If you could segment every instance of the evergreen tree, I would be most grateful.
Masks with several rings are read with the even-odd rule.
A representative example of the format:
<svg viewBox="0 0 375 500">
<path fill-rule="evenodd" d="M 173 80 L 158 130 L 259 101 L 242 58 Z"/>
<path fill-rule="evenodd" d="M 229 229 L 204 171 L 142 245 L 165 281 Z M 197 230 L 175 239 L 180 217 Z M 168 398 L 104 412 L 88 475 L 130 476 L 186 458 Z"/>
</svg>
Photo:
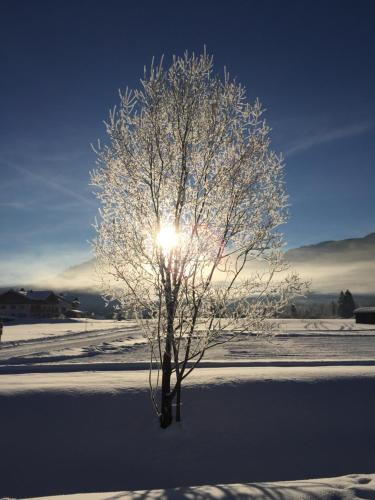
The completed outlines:
<svg viewBox="0 0 375 500">
<path fill-rule="evenodd" d="M 354 310 L 356 306 L 352 295 L 350 291 L 346 289 L 346 292 L 341 291 L 338 301 L 338 316 L 341 318 L 352 318 L 353 316 Z"/>
<path fill-rule="evenodd" d="M 340 318 L 344 318 L 345 316 L 345 296 L 343 291 L 341 291 L 339 296 L 338 303 L 338 315 Z"/>
<path fill-rule="evenodd" d="M 349 318 L 353 317 L 354 310 L 356 306 L 352 295 L 350 291 L 346 289 L 345 296 L 344 304 L 345 308 L 345 318 Z"/>
</svg>

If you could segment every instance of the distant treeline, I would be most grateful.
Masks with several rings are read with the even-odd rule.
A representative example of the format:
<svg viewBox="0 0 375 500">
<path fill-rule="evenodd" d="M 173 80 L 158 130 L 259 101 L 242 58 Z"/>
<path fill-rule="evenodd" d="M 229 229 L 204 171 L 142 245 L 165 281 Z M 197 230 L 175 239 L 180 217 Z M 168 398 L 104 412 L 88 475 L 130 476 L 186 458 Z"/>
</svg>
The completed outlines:
<svg viewBox="0 0 375 500">
<path fill-rule="evenodd" d="M 355 307 L 368 306 L 373 306 L 375 303 L 375 296 L 369 295 L 359 295 L 353 296 L 349 290 L 339 292 L 336 297 L 312 294 L 306 298 L 292 304 L 279 316 L 283 318 L 299 318 L 303 319 L 326 318 L 352 318 Z"/>
<path fill-rule="evenodd" d="M 335 294 L 326 294 L 310 293 L 307 297 L 299 299 L 283 311 L 279 313 L 278 317 L 283 318 L 299 318 L 303 319 L 326 318 L 348 318 L 353 317 L 353 311 L 356 307 L 369 306 L 375 306 L 375 295 L 367 294 L 353 294 L 348 290 Z M 92 292 L 77 290 L 73 291 L 69 290 L 69 293 L 79 297 L 82 310 L 92 313 L 100 317 L 124 319 L 133 317 L 132 313 L 128 311 L 119 312 L 116 308 L 116 304 L 112 303 L 107 306 L 99 294 Z M 150 312 L 144 310 L 144 317 L 153 317 Z M 218 315 L 225 316 L 225 312 L 221 311 Z M 0 290 L 5 292 L 8 288 Z"/>
</svg>

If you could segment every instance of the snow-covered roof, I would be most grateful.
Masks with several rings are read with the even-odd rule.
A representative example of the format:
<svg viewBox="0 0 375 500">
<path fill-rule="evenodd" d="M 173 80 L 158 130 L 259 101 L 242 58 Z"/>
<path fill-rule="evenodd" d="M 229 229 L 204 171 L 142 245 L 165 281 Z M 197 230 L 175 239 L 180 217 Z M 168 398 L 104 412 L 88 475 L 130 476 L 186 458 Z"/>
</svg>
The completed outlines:
<svg viewBox="0 0 375 500">
<path fill-rule="evenodd" d="M 375 306 L 371 306 L 373 307 L 361 307 L 354 310 L 354 313 L 375 313 Z"/>
<path fill-rule="evenodd" d="M 46 300 L 51 294 L 53 295 L 55 294 L 51 291 L 36 291 L 30 290 L 25 293 L 26 297 L 32 300 Z"/>
<path fill-rule="evenodd" d="M 36 291 L 32 290 L 27 290 L 29 291 L 19 291 L 30 300 L 43 301 L 47 300 L 50 296 L 51 296 L 60 300 L 60 301 L 64 301 L 70 303 L 77 301 L 79 302 L 77 298 L 60 294 L 56 294 L 56 293 L 50 290 L 40 290 Z"/>
</svg>

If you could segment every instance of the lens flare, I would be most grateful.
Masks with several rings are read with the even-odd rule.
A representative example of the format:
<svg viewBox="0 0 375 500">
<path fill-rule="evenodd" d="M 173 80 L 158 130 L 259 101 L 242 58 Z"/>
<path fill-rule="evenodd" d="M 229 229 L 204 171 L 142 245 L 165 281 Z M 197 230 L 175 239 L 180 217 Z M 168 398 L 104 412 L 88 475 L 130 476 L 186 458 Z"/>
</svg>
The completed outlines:
<svg viewBox="0 0 375 500">
<path fill-rule="evenodd" d="M 170 252 L 174 248 L 178 245 L 179 238 L 177 232 L 173 226 L 166 226 L 162 227 L 157 235 L 156 240 L 157 245 L 166 253 Z"/>
</svg>

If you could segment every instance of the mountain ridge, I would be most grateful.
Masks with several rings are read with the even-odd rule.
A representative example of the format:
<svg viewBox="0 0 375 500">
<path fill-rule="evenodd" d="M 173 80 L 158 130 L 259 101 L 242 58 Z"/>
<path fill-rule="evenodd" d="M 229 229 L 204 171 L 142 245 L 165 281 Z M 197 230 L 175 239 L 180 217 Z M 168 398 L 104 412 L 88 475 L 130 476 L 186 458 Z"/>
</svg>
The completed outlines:
<svg viewBox="0 0 375 500">
<path fill-rule="evenodd" d="M 375 232 L 362 237 L 345 239 L 341 240 L 330 240 L 321 242 L 314 244 L 301 246 L 287 251 L 286 254 L 286 258 L 292 261 L 299 261 L 308 257 L 316 259 L 319 258 L 328 258 L 334 255 L 335 261 L 338 257 L 341 261 L 366 260 L 375 260 Z"/>
<path fill-rule="evenodd" d="M 291 263 L 291 268 L 300 274 L 302 278 L 312 281 L 311 290 L 318 293 L 337 293 L 342 289 L 348 288 L 356 293 L 375 293 L 375 231 L 362 237 L 339 240 L 330 240 L 294 248 L 285 252 L 286 260 Z M 53 278 L 33 284 L 30 288 L 47 288 L 76 293 L 90 293 L 99 294 L 100 287 L 94 271 L 95 257 L 69 267 L 64 271 Z"/>
<path fill-rule="evenodd" d="M 334 293 L 338 290 L 349 288 L 359 293 L 375 293 L 375 231 L 363 237 L 324 241 L 315 244 L 298 247 L 285 252 L 286 259 L 291 265 L 303 278 L 312 280 L 312 290 L 317 292 Z M 80 264 L 70 267 L 58 276 L 66 284 L 72 281 L 79 281 L 87 287 L 98 289 L 93 280 L 95 257 Z"/>
</svg>

